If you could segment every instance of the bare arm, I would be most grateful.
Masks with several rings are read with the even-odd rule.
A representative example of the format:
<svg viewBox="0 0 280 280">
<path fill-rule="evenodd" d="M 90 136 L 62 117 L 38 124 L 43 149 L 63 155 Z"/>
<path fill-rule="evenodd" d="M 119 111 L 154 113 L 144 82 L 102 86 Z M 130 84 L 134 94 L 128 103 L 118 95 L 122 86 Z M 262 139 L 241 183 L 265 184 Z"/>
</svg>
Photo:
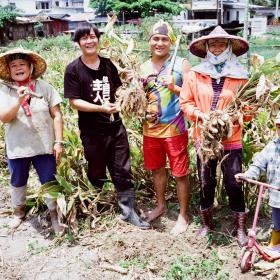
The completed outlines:
<svg viewBox="0 0 280 280">
<path fill-rule="evenodd" d="M 179 86 L 174 84 L 174 81 L 171 82 L 173 83 L 168 83 L 168 88 L 178 96 L 179 96 L 182 88 Z M 184 77 L 186 73 L 190 70 L 191 66 L 187 59 L 185 59 L 183 60 L 182 69 L 182 76 Z"/>
<path fill-rule="evenodd" d="M 19 95 L 18 99 L 11 104 L 7 105 L 0 102 L 0 120 L 4 123 L 8 123 L 12 121 L 16 116 L 23 102 L 25 97 L 28 94 L 23 93 L 19 93 Z M 24 88 L 26 87 L 21 87 L 21 91 L 22 89 L 22 88 L 26 89 Z"/>
<path fill-rule="evenodd" d="M 56 161 L 59 161 L 64 151 L 63 142 L 63 121 L 62 114 L 60 109 L 60 105 L 53 106 L 55 107 L 50 108 L 50 112 L 51 116 L 53 119 L 54 127 L 55 141 L 53 151 Z"/>
<path fill-rule="evenodd" d="M 106 103 L 102 105 L 96 105 L 81 99 L 76 99 L 72 98 L 71 100 L 70 98 L 70 103 L 73 108 L 80 111 L 87 112 L 100 112 L 110 114 L 118 112 L 118 111 L 115 104 L 110 103 Z"/>
</svg>

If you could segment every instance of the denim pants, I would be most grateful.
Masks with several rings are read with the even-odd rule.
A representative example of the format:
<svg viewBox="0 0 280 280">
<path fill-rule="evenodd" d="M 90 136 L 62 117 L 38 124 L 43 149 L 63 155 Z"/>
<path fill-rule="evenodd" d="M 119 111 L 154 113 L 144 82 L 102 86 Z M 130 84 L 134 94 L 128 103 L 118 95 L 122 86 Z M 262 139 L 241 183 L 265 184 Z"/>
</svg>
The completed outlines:
<svg viewBox="0 0 280 280">
<path fill-rule="evenodd" d="M 273 227 L 275 231 L 280 231 L 280 208 L 278 208 L 272 207 L 272 217 Z"/>
<path fill-rule="evenodd" d="M 108 181 L 106 173 L 106 168 L 108 168 L 112 181 L 118 192 L 122 192 L 130 190 L 134 188 L 133 179 L 131 169 L 129 146 L 126 130 L 122 123 L 111 127 L 109 130 L 100 131 L 93 134 L 85 133 L 81 133 L 81 137 L 84 148 L 85 157 L 88 163 L 88 169 L 87 176 L 92 185 L 98 189 L 101 189 L 104 183 Z"/>
<path fill-rule="evenodd" d="M 245 208 L 244 195 L 242 187 L 242 184 L 237 182 L 234 176 L 236 174 L 242 172 L 242 149 L 235 150 L 228 150 L 224 151 L 224 155 L 227 156 L 222 162 L 222 169 L 225 189 L 229 198 L 229 205 L 232 210 L 238 212 L 245 212 Z M 200 196 L 201 210 L 206 209 L 212 206 L 214 202 L 215 190 L 217 182 L 216 177 L 217 160 L 209 160 L 202 169 L 202 163 L 198 155 L 197 157 L 197 166 L 200 185 Z"/>
</svg>

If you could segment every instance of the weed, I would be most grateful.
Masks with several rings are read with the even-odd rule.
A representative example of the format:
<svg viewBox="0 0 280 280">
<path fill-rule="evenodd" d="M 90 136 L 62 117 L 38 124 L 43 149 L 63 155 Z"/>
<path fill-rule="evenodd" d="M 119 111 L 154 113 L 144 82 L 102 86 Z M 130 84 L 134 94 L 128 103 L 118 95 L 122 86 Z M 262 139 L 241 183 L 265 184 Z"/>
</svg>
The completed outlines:
<svg viewBox="0 0 280 280">
<path fill-rule="evenodd" d="M 50 249 L 49 248 L 48 246 L 41 246 L 38 241 L 39 240 L 33 240 L 35 241 L 30 241 L 27 245 L 27 250 L 30 254 L 31 255 L 36 255 L 46 251 Z"/>
<path fill-rule="evenodd" d="M 186 256 L 181 257 L 172 263 L 170 269 L 165 276 L 166 280 L 192 280 L 196 279 L 198 280 L 203 279 L 228 280 L 230 275 L 222 270 L 224 262 L 221 260 L 219 258 L 216 251 L 212 251 L 208 257 L 208 258 L 199 259 L 194 257 Z"/>
<path fill-rule="evenodd" d="M 120 261 L 120 266 L 124 268 L 128 268 L 133 267 L 131 266 L 137 267 L 141 269 L 145 269 L 146 268 L 148 264 L 148 260 L 142 260 L 138 257 L 136 257 L 128 260 L 124 260 Z"/>
</svg>

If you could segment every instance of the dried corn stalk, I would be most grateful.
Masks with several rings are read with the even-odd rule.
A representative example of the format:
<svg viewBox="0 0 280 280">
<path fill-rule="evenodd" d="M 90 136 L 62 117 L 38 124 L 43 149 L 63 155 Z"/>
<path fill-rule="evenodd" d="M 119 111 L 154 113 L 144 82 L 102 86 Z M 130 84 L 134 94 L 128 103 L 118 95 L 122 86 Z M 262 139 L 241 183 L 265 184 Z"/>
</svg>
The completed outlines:
<svg viewBox="0 0 280 280">
<path fill-rule="evenodd" d="M 117 90 L 116 94 L 117 98 L 116 103 L 124 115 L 130 116 L 142 117 L 146 111 L 147 103 L 146 95 L 140 82 L 140 64 L 136 55 L 131 54 L 134 47 L 134 43 L 133 39 L 127 40 L 121 38 L 116 34 L 114 32 L 113 26 L 117 18 L 115 15 L 111 17 L 108 16 L 108 22 L 105 28 L 105 31 L 102 37 L 100 55 L 111 59 L 114 64 L 117 68 L 123 85 Z"/>
<path fill-rule="evenodd" d="M 223 154 L 223 148 L 222 141 L 232 136 L 233 122 L 238 122 L 241 127 L 243 126 L 243 115 L 252 115 L 260 110 L 268 108 L 271 110 L 275 103 L 279 103 L 280 92 L 279 87 L 274 85 L 269 78 L 273 77 L 274 74 L 280 71 L 280 62 L 276 58 L 265 61 L 262 57 L 256 55 L 253 58 L 253 74 L 246 84 L 239 90 L 233 102 L 223 111 L 219 110 L 211 111 L 209 115 L 209 120 L 205 121 L 203 125 L 199 124 L 201 141 L 199 150 L 199 154 L 203 162 L 206 162 L 210 159 L 221 159 Z"/>
</svg>

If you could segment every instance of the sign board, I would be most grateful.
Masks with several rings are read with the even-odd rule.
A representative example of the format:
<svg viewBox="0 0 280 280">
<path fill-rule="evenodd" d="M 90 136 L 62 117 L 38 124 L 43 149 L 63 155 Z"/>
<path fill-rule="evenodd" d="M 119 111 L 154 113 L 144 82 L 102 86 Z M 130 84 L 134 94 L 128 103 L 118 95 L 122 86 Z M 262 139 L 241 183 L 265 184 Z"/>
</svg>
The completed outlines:
<svg viewBox="0 0 280 280">
<path fill-rule="evenodd" d="M 251 35 L 260 35 L 266 33 L 267 29 L 267 18 L 265 17 L 254 17 L 249 20 L 251 24 Z"/>
</svg>

